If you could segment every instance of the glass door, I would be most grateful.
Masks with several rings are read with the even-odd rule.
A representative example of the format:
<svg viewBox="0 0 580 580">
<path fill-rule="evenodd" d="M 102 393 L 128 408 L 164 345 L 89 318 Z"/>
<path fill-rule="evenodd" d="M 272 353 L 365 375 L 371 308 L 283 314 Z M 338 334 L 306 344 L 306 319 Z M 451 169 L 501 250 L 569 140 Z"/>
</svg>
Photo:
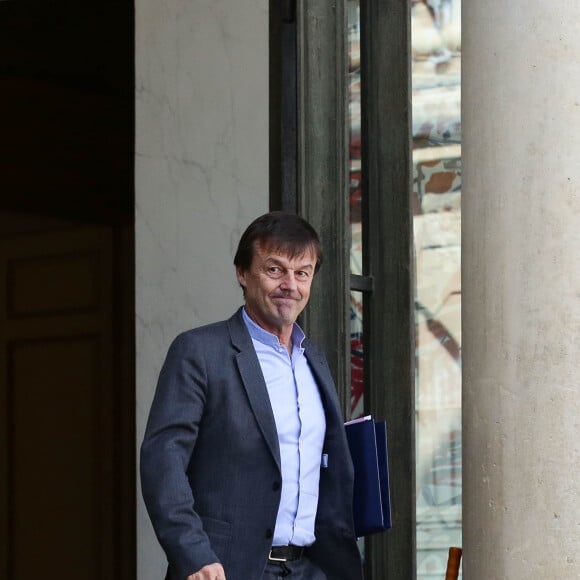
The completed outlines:
<svg viewBox="0 0 580 580">
<path fill-rule="evenodd" d="M 461 222 L 461 122 L 460 117 L 461 49 L 460 0 L 413 0 L 411 16 L 412 62 L 412 113 L 413 176 L 412 199 L 414 236 L 416 353 L 415 381 L 417 562 L 417 578 L 421 580 L 444 577 L 449 546 L 461 546 L 462 505 L 461 472 Z"/>
</svg>

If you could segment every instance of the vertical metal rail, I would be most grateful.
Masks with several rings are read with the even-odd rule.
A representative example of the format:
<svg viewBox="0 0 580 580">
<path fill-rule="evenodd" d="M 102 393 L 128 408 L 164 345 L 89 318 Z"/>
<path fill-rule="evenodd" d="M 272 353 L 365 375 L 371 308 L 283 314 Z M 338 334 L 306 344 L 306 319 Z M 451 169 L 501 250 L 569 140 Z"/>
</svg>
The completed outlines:
<svg viewBox="0 0 580 580">
<path fill-rule="evenodd" d="M 414 366 L 413 253 L 411 195 L 411 84 L 410 3 L 397 0 L 361 0 L 361 79 L 363 214 L 363 263 L 364 273 L 373 278 L 374 291 L 366 295 L 363 310 L 365 334 L 365 404 L 367 411 L 387 420 L 389 441 L 393 527 L 391 531 L 368 538 L 365 545 L 367 558 L 367 578 L 374 580 L 407 580 L 416 578 L 415 441 L 414 409 L 415 399 Z"/>
</svg>

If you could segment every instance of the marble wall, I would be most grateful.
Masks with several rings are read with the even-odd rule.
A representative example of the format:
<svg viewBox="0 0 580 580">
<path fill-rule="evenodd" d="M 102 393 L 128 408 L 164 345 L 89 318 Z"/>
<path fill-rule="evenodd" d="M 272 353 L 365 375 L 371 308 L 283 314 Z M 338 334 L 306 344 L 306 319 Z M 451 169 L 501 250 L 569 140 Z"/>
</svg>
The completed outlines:
<svg viewBox="0 0 580 580">
<path fill-rule="evenodd" d="M 169 343 L 177 332 L 228 316 L 241 302 L 242 296 L 235 279 L 232 260 L 240 233 L 254 217 L 268 210 L 268 4 L 263 0 L 251 0 L 243 3 L 232 0 L 163 1 L 139 0 L 135 3 L 136 33 L 136 276 L 137 438 L 140 443 L 159 370 Z M 158 580 L 165 575 L 165 558 L 157 543 L 138 490 L 138 580 Z"/>
<path fill-rule="evenodd" d="M 580 148 L 580 35 L 580 3 L 562 0 L 548 4 L 539 0 L 464 2 L 463 19 L 462 151 L 464 164 L 462 209 L 463 301 L 463 512 L 463 575 L 471 580 L 548 578 L 571 579 L 580 577 L 580 448 L 578 441 L 580 406 L 580 166 L 577 159 Z"/>
</svg>

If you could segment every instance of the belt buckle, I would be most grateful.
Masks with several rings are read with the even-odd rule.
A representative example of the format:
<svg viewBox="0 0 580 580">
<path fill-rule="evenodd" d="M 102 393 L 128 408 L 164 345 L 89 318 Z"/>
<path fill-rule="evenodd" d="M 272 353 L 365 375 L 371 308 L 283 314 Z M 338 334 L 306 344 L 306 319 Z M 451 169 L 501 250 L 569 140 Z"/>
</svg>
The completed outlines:
<svg viewBox="0 0 580 580">
<path fill-rule="evenodd" d="M 268 559 L 272 561 L 281 562 L 286 562 L 289 560 L 286 558 L 281 558 L 272 556 L 272 548 L 269 553 Z"/>
</svg>

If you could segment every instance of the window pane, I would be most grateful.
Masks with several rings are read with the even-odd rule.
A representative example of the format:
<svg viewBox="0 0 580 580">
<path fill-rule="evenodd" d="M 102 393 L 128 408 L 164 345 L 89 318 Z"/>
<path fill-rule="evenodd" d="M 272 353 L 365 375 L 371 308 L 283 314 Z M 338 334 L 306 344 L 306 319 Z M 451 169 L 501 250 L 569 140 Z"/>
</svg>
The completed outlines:
<svg viewBox="0 0 580 580">
<path fill-rule="evenodd" d="M 362 196 L 361 169 L 360 63 L 360 0 L 346 1 L 348 44 L 348 85 L 349 115 L 348 119 L 349 135 L 349 175 L 350 179 L 349 198 L 349 217 L 351 232 L 351 258 L 350 269 L 352 274 L 362 275 L 362 214 L 361 210 Z M 356 418 L 362 415 L 364 410 L 363 399 L 364 390 L 363 361 L 363 292 L 352 291 L 351 296 L 350 312 L 351 326 L 351 418 Z"/>
<path fill-rule="evenodd" d="M 360 43 L 360 0 L 346 0 L 348 56 L 348 118 L 349 140 L 348 156 L 349 170 L 349 220 L 351 231 L 351 250 L 350 268 L 351 274 L 363 275 L 362 260 L 362 192 L 361 169 L 361 112 Z M 364 413 L 364 387 L 365 381 L 364 370 L 363 331 L 363 291 L 350 291 L 350 368 L 351 382 L 350 419 L 361 417 Z M 363 537 L 357 542 L 364 562 L 365 556 L 365 541 Z"/>
<path fill-rule="evenodd" d="M 460 0 L 413 1 L 412 11 L 413 155 L 414 185 L 413 189 L 414 235 L 416 270 L 415 305 L 417 346 L 416 357 L 417 526 L 417 578 L 444 578 L 449 546 L 461 546 L 461 283 L 460 275 L 461 177 L 460 67 L 461 63 Z"/>
<path fill-rule="evenodd" d="M 348 40 L 348 61 L 349 65 L 348 78 L 349 117 L 348 121 L 349 127 L 349 175 L 350 179 L 349 198 L 350 224 L 361 224 L 361 198 L 362 194 L 361 171 L 361 105 L 360 50 L 360 9 L 359 0 L 346 2 L 347 16 Z M 353 240 L 353 244 L 356 243 L 360 248 L 360 239 L 357 241 Z M 361 274 L 363 272 L 355 272 Z"/>
<path fill-rule="evenodd" d="M 364 414 L 364 398 L 363 337 L 363 296 L 362 292 L 353 292 L 351 294 L 351 303 L 350 307 L 351 317 L 351 413 L 351 419 L 358 418 Z"/>
</svg>

